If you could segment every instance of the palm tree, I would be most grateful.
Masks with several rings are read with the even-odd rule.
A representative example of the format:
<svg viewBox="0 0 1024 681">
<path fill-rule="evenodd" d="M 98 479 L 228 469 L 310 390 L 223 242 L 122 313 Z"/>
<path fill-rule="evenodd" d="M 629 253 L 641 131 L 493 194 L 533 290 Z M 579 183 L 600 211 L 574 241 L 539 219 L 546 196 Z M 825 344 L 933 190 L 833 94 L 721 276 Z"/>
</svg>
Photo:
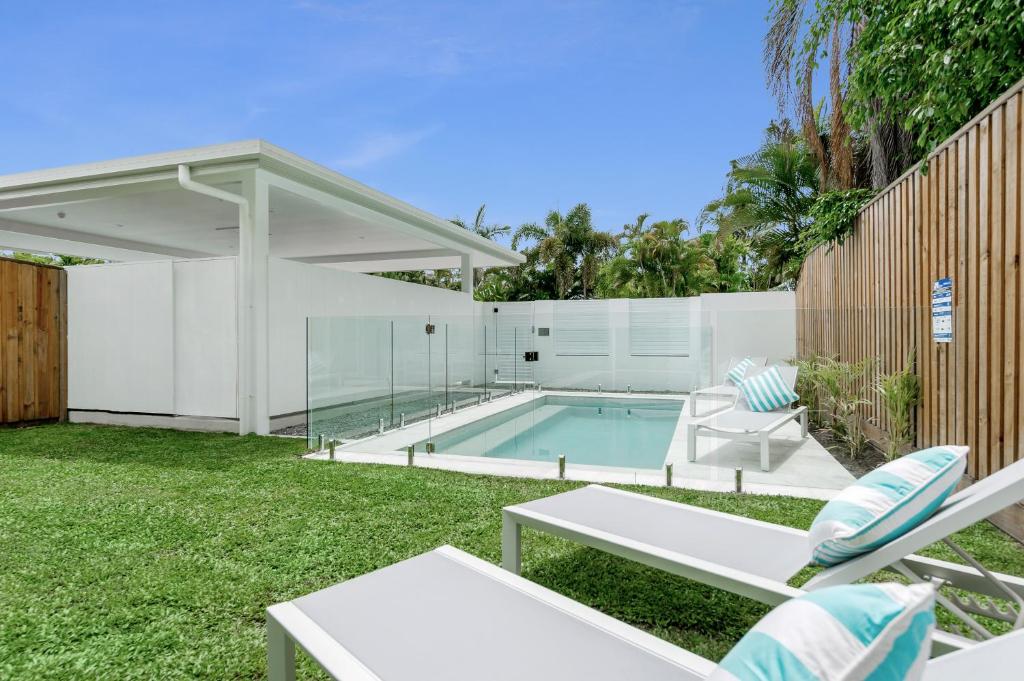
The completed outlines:
<svg viewBox="0 0 1024 681">
<path fill-rule="evenodd" d="M 819 191 L 869 186 L 879 189 L 886 186 L 915 161 L 914 137 L 895 115 L 883 110 L 879 100 L 871 101 L 867 124 L 858 130 L 851 129 L 845 109 L 847 80 L 856 67 L 856 48 L 867 17 L 874 7 L 886 7 L 886 3 L 866 3 L 810 2 L 806 0 L 774 0 L 768 18 L 769 28 L 765 36 L 762 57 L 769 88 L 778 100 L 780 110 L 785 111 L 791 103 L 803 128 L 804 137 L 819 165 Z M 812 95 L 813 79 L 818 66 L 817 60 L 822 53 L 828 54 L 829 105 L 815 105 Z"/>
<path fill-rule="evenodd" d="M 817 197 L 818 179 L 816 162 L 803 140 L 784 121 L 780 124 L 773 123 L 767 130 L 765 140 L 759 150 L 750 156 L 731 162 L 724 196 L 705 205 L 698 222 L 699 227 L 713 226 L 721 239 L 736 235 L 749 240 L 754 258 L 755 282 L 765 289 L 790 284 L 798 271 L 802 253 L 799 247 L 799 237 L 809 224 L 808 212 Z"/>
<path fill-rule="evenodd" d="M 574 286 L 578 284 L 582 298 L 592 296 L 600 264 L 617 247 L 618 241 L 613 235 L 593 228 L 590 209 L 584 202 L 577 205 L 564 215 L 556 210 L 549 211 L 543 226 L 533 223 L 524 224 L 515 231 L 512 238 L 512 247 L 517 250 L 522 244 L 533 242 L 537 260 L 553 272 L 557 297 L 561 299 L 569 298 Z M 529 256 L 529 248 L 523 251 Z"/>
<path fill-rule="evenodd" d="M 472 223 L 468 224 L 458 216 L 449 221 L 462 228 L 473 232 L 483 237 L 493 241 L 497 236 L 510 233 L 512 228 L 508 225 L 503 225 L 495 223 L 487 224 L 485 220 L 486 208 L 486 204 L 481 204 L 476 213 Z M 483 280 L 486 273 L 483 268 L 474 268 L 473 273 L 474 287 L 478 286 Z"/>
<path fill-rule="evenodd" d="M 619 253 L 602 269 L 601 285 L 602 295 L 609 297 L 673 297 L 698 295 L 707 290 L 713 290 L 717 277 L 714 263 L 697 240 L 685 238 L 690 226 L 683 219 L 660 221 L 649 226 L 645 224 L 647 216 L 642 214 L 633 225 L 625 225 Z"/>
<path fill-rule="evenodd" d="M 474 219 L 472 223 L 468 224 L 458 216 L 450 220 L 455 225 L 473 232 L 488 239 L 493 240 L 496 236 L 510 233 L 512 228 L 508 225 L 501 225 L 496 223 L 488 224 L 485 223 L 486 204 L 481 204 L 477 211 Z"/>
</svg>

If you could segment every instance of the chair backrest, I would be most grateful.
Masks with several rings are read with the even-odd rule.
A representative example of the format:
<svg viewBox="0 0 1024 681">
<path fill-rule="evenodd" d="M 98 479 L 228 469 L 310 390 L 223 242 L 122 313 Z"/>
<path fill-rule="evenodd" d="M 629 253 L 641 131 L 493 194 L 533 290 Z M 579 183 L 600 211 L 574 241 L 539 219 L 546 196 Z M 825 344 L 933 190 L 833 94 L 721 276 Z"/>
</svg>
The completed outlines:
<svg viewBox="0 0 1024 681">
<path fill-rule="evenodd" d="M 798 368 L 793 366 L 782 364 L 771 365 L 777 368 L 784 382 L 789 389 L 795 391 L 795 387 L 798 375 Z M 735 410 L 753 412 L 741 390 L 734 408 Z M 748 376 L 754 376 L 770 368 L 769 366 L 756 371 L 752 370 L 748 373 Z M 786 405 L 773 411 L 785 412 L 790 409 L 792 405 Z"/>
<path fill-rule="evenodd" d="M 730 371 L 745 358 L 749 358 L 753 364 L 753 369 L 764 368 L 767 362 L 767 357 L 757 356 L 740 357 L 732 356 L 722 372 L 720 382 L 726 382 L 726 377 L 729 371 Z"/>
<path fill-rule="evenodd" d="M 996 472 L 949 497 L 932 516 L 914 528 L 877 549 L 825 570 L 807 582 L 805 588 L 819 588 L 836 584 L 852 583 L 996 513 L 1024 499 L 1024 460 L 1020 460 Z"/>
</svg>

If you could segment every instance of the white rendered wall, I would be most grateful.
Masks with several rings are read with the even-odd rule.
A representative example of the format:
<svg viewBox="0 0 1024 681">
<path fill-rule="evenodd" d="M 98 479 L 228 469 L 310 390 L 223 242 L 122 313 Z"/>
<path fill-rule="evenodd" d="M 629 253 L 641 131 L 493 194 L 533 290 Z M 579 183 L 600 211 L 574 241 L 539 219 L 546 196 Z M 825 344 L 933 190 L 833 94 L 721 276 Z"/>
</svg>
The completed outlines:
<svg viewBox="0 0 1024 681">
<path fill-rule="evenodd" d="M 237 418 L 236 258 L 221 258 L 69 267 L 69 409 L 228 418 Z M 359 332 L 358 317 L 394 318 L 408 348 L 424 350 L 419 357 L 405 351 L 405 367 L 396 366 L 396 382 L 426 382 L 426 335 L 422 332 L 428 313 L 463 328 L 462 337 L 470 337 L 475 305 L 467 294 L 272 258 L 270 262 L 270 414 L 282 415 L 306 410 L 306 318 L 337 316 L 339 325 Z M 385 349 L 363 337 L 360 345 L 341 345 L 328 350 L 350 356 L 358 364 Z M 453 343 L 451 353 L 457 353 L 463 348 Z M 464 351 L 468 358 L 474 353 L 471 347 Z"/>
<path fill-rule="evenodd" d="M 796 300 L 794 292 L 783 291 L 717 294 L 705 294 L 700 297 L 702 324 L 711 329 L 714 340 L 713 351 L 714 383 L 721 382 L 730 357 L 767 356 L 769 364 L 786 362 L 796 356 Z"/>
<path fill-rule="evenodd" d="M 445 317 L 460 325 L 469 325 L 477 308 L 468 294 L 318 266 L 271 258 L 270 266 L 270 414 L 279 416 L 306 410 L 306 321 L 308 317 L 320 318 L 336 316 L 339 330 L 332 337 L 349 339 L 328 350 L 317 348 L 334 356 L 346 355 L 346 366 L 355 368 L 381 362 L 380 371 L 374 365 L 365 370 L 365 393 L 354 397 L 368 397 L 378 390 L 386 370 L 382 363 L 390 361 L 390 348 L 382 345 L 391 332 L 381 326 L 394 318 L 400 345 L 396 352 L 395 387 L 426 385 L 427 337 L 423 329 L 429 314 L 435 319 Z M 350 371 L 339 383 L 346 390 L 354 389 Z M 365 333 L 346 333 L 361 328 Z M 332 395 L 336 401 L 342 395 Z M 437 343 L 436 336 L 429 341 Z"/>
<path fill-rule="evenodd" d="M 68 375 L 69 409 L 224 417 L 236 417 L 236 363 L 234 258 L 221 258 L 205 260 L 165 261 L 68 267 Z"/>
<path fill-rule="evenodd" d="M 539 361 L 530 365 L 518 364 L 520 376 L 551 388 L 597 389 L 623 391 L 627 389 L 684 392 L 720 381 L 731 356 L 767 356 L 770 363 L 783 362 L 796 355 L 796 324 L 795 295 L 791 292 L 754 292 L 750 293 L 710 294 L 684 299 L 688 305 L 689 345 L 686 356 L 669 355 L 655 356 L 632 355 L 630 344 L 630 302 L 627 298 L 596 301 L 536 301 L 532 303 L 481 303 L 479 308 L 489 329 L 492 325 L 493 308 L 515 315 L 518 324 L 529 327 L 530 323 L 522 321 L 532 307 L 533 336 L 519 342 L 523 348 L 539 351 Z M 559 326 L 555 311 L 556 305 L 602 305 L 607 307 L 608 354 L 586 356 L 558 355 Z M 538 336 L 538 328 L 549 328 L 549 336 Z"/>
<path fill-rule="evenodd" d="M 608 306 L 608 355 L 582 356 L 558 355 L 556 347 L 559 330 L 556 318 L 555 301 L 535 301 L 534 306 L 535 326 L 549 328 L 551 334 L 546 337 L 538 336 L 533 340 L 540 359 L 535 369 L 535 379 L 541 386 L 588 389 L 596 389 L 599 384 L 603 390 L 625 391 L 629 385 L 635 390 L 649 390 L 679 392 L 689 391 L 700 382 L 700 363 L 698 357 L 700 346 L 699 327 L 693 326 L 690 330 L 690 356 L 634 356 L 630 354 L 629 329 L 629 299 L 612 299 L 597 302 Z M 690 319 L 699 320 L 699 300 L 694 298 L 687 301 Z M 577 301 L 568 301 L 563 305 L 572 306 Z"/>
<path fill-rule="evenodd" d="M 68 267 L 69 409 L 229 418 L 237 418 L 236 259 L 205 259 Z M 415 388 L 440 380 L 441 335 L 431 337 L 431 378 L 427 379 L 425 319 L 451 326 L 449 352 L 449 383 L 478 382 L 483 378 L 480 341 L 484 325 L 497 303 L 475 303 L 465 294 L 285 260 L 270 259 L 270 414 L 294 414 L 306 409 L 306 317 L 338 317 L 340 326 L 352 329 L 351 342 L 333 345 L 327 351 L 346 356 L 346 391 L 352 387 L 351 368 L 365 368 L 375 361 L 390 375 L 390 347 L 356 325 L 362 317 L 372 324 L 394 319 L 401 340 L 393 367 L 396 389 Z M 770 361 L 784 361 L 796 354 L 795 296 L 789 292 L 703 295 L 689 300 L 692 324 L 689 357 L 648 357 L 629 354 L 629 300 L 606 300 L 610 324 L 608 356 L 556 356 L 554 302 L 538 301 L 532 305 L 532 348 L 540 352 L 540 361 L 531 367 L 536 382 L 549 387 L 603 388 L 607 390 L 688 390 L 717 378 L 730 356 L 767 355 Z M 372 366 L 365 370 L 368 395 L 377 389 Z M 539 326 L 552 329 L 548 338 L 535 335 Z"/>
</svg>

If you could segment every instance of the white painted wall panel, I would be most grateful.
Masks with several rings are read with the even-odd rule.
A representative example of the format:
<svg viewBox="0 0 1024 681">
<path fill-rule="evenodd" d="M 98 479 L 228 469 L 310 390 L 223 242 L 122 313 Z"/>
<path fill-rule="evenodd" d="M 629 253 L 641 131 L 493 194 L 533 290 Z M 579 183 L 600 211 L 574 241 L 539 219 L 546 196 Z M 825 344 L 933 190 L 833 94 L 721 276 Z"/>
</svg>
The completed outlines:
<svg viewBox="0 0 1024 681">
<path fill-rule="evenodd" d="M 725 294 L 705 294 L 701 296 L 701 322 L 710 332 L 714 341 L 711 363 L 713 367 L 713 382 L 722 381 L 730 357 L 742 357 L 747 355 L 767 356 L 769 364 L 785 362 L 796 355 L 796 301 L 794 292 L 780 291 L 774 292 L 729 293 Z"/>
<path fill-rule="evenodd" d="M 237 361 L 236 258 L 217 258 L 174 262 L 174 402 L 175 414 L 237 418 Z"/>
<path fill-rule="evenodd" d="M 68 404 L 70 410 L 99 410 L 171 414 L 174 410 L 174 315 L 172 262 L 160 262 L 70 267 L 68 271 Z"/>
<path fill-rule="evenodd" d="M 409 339 L 408 347 L 418 355 L 395 367 L 396 383 L 406 383 L 413 387 L 428 383 L 426 361 L 426 335 L 419 335 L 429 315 L 468 327 L 476 309 L 471 297 L 466 294 L 325 267 L 272 258 L 270 262 L 270 414 L 277 415 L 300 412 L 306 409 L 306 318 L 328 316 L 391 318 L 398 320 L 403 339 Z M 357 363 L 364 360 L 359 348 L 338 346 L 332 355 L 349 355 L 343 360 Z M 366 384 L 367 396 L 380 388 L 379 371 L 369 371 Z M 382 362 L 384 347 L 364 355 L 367 362 Z M 321 357 L 321 363 L 337 365 L 338 357 Z M 338 322 L 349 328 L 355 320 Z"/>
</svg>

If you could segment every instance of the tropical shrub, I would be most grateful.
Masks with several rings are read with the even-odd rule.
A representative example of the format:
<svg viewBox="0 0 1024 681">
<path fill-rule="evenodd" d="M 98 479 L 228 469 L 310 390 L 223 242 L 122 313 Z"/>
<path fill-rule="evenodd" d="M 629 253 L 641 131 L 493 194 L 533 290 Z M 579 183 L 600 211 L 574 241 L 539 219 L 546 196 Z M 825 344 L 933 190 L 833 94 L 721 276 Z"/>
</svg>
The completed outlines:
<svg viewBox="0 0 1024 681">
<path fill-rule="evenodd" d="M 789 363 L 798 369 L 797 380 L 795 388 L 800 397 L 800 404 L 807 408 L 809 421 L 813 427 L 820 427 L 824 425 L 820 380 L 818 369 L 823 360 L 819 355 L 812 354 L 806 357 L 790 359 Z"/>
<path fill-rule="evenodd" d="M 900 456 L 905 452 L 914 439 L 913 421 L 913 409 L 921 402 L 920 381 L 915 371 L 915 352 L 911 350 L 904 369 L 878 376 L 875 388 L 882 399 L 882 403 L 888 417 L 887 432 L 889 442 L 886 452 L 887 458 L 891 460 Z"/>
<path fill-rule="evenodd" d="M 864 359 L 857 362 L 842 362 L 832 358 L 826 358 L 819 363 L 817 369 L 818 384 L 830 417 L 830 423 L 835 439 L 846 447 L 851 458 L 857 458 L 869 444 L 862 427 L 860 407 L 869 403 L 865 396 L 865 389 L 869 382 L 868 378 L 873 370 L 875 363 L 873 358 Z"/>
</svg>

